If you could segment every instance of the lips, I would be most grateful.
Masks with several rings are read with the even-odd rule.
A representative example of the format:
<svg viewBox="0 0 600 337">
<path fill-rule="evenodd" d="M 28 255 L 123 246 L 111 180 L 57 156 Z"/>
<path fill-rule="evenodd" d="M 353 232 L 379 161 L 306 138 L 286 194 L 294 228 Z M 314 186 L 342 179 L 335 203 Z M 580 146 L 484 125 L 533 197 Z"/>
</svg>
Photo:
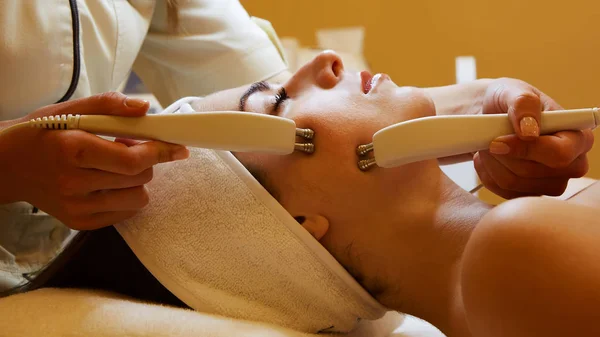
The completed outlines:
<svg viewBox="0 0 600 337">
<path fill-rule="evenodd" d="M 363 71 L 360 73 L 362 85 L 362 90 L 364 94 L 368 94 L 372 88 L 372 82 L 373 76 L 370 72 L 366 71 Z"/>
<path fill-rule="evenodd" d="M 364 94 L 368 94 L 369 93 L 381 85 L 384 81 L 391 81 L 390 77 L 386 74 L 380 73 L 373 75 L 369 71 L 364 71 L 360 73 L 362 85 L 362 89 Z"/>
</svg>

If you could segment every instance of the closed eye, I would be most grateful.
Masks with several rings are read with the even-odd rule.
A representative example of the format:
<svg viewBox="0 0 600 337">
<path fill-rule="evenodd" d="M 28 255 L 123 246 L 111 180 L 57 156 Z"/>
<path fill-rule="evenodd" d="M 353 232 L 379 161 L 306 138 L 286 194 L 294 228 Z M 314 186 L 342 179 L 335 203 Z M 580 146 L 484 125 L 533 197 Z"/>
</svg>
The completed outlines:
<svg viewBox="0 0 600 337">
<path fill-rule="evenodd" d="M 256 82 L 249 86 L 249 87 L 240 98 L 239 103 L 239 111 L 245 111 L 245 108 L 246 102 L 250 96 L 256 92 L 266 91 L 270 89 L 270 87 L 268 83 L 264 81 L 260 81 L 262 82 Z"/>
<path fill-rule="evenodd" d="M 289 98 L 286 91 L 284 87 L 281 87 L 275 96 L 275 101 L 272 109 L 273 113 L 277 113 L 279 109 L 279 108 L 284 101 Z"/>
</svg>

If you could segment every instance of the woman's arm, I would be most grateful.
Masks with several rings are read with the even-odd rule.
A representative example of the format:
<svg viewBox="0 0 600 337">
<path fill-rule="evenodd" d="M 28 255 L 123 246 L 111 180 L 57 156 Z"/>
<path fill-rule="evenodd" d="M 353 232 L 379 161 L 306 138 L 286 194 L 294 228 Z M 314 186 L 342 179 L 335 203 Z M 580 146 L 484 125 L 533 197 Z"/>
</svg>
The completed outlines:
<svg viewBox="0 0 600 337">
<path fill-rule="evenodd" d="M 481 113 L 483 104 L 483 99 L 488 86 L 492 80 L 486 79 L 479 80 L 463 84 L 458 84 L 439 87 L 425 88 L 426 92 L 434 102 L 437 115 L 454 115 L 477 114 Z M 456 163 L 469 161 L 473 159 L 473 155 L 469 153 L 466 154 L 443 158 L 439 158 L 440 165 L 447 165 Z"/>
<path fill-rule="evenodd" d="M 166 106 L 178 99 L 187 96 L 200 96 L 270 78 L 284 72 L 287 67 L 271 37 L 251 18 L 238 1 L 209 0 L 199 1 L 178 1 L 179 28 L 175 32 L 168 24 L 167 6 L 165 0 L 158 0 L 149 31 L 134 65 L 134 70 L 157 98 L 162 105 Z"/>
<path fill-rule="evenodd" d="M 577 178 L 586 174 L 588 169 L 587 153 L 593 145 L 593 135 L 590 130 L 578 131 L 564 131 L 549 135 L 539 135 L 541 115 L 542 111 L 557 110 L 562 107 L 538 89 L 523 81 L 507 78 L 502 78 L 494 80 L 480 80 L 454 86 L 426 89 L 435 103 L 438 115 L 472 114 L 506 114 L 514 129 L 516 135 L 507 135 L 491 140 L 488 150 L 474 154 L 469 154 L 440 159 L 441 164 L 473 159 L 475 168 L 481 181 L 488 190 L 507 199 L 535 195 L 562 195 L 570 178 Z"/>
<path fill-rule="evenodd" d="M 462 292 L 467 320 L 474 336 L 508 336 L 519 337 L 542 336 L 546 337 L 575 335 L 582 336 L 600 336 L 600 311 L 597 306 L 600 300 L 600 229 L 599 208 L 547 198 L 523 198 L 504 203 L 486 215 L 470 239 L 464 254 L 462 270 Z"/>
<path fill-rule="evenodd" d="M 482 110 L 485 93 L 489 85 L 493 81 L 490 79 L 481 79 L 475 81 L 462 84 L 458 84 L 439 87 L 425 88 L 426 92 L 434 102 L 437 115 L 459 115 L 480 114 Z M 443 158 L 439 158 L 440 165 L 446 165 L 473 160 L 473 154 L 468 153 L 466 154 Z"/>
<path fill-rule="evenodd" d="M 484 99 L 485 93 L 489 85 L 494 80 L 488 79 L 482 79 L 471 82 L 440 87 L 426 88 L 427 93 L 434 101 L 437 115 L 454 115 L 477 114 L 481 113 Z"/>
<path fill-rule="evenodd" d="M 144 185 L 152 179 L 152 167 L 158 163 L 186 158 L 189 152 L 183 146 L 153 141 L 128 146 L 118 142 L 112 142 L 80 130 L 50 131 L 27 127 L 0 133 L 0 203 L 26 201 L 56 218 L 69 227 L 80 230 L 87 230 L 112 225 L 132 216 L 147 204 L 149 199 Z M 147 102 L 129 98 L 119 93 L 108 93 L 42 107 L 22 119 L 26 120 L 48 116 L 74 114 L 101 114 L 130 117 L 144 116 L 148 108 Z M 6 121 L 1 127 L 17 121 Z"/>
</svg>

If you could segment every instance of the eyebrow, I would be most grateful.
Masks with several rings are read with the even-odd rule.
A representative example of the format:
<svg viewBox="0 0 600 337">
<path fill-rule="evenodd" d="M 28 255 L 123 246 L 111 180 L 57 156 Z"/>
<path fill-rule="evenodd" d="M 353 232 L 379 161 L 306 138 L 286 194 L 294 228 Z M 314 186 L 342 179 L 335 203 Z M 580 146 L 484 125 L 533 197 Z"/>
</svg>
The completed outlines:
<svg viewBox="0 0 600 337">
<path fill-rule="evenodd" d="M 244 93 L 240 98 L 238 107 L 240 111 L 244 111 L 246 103 L 246 102 L 250 96 L 256 92 L 266 91 L 270 89 L 270 88 L 269 84 L 265 81 L 261 81 L 259 82 L 253 83 Z"/>
</svg>

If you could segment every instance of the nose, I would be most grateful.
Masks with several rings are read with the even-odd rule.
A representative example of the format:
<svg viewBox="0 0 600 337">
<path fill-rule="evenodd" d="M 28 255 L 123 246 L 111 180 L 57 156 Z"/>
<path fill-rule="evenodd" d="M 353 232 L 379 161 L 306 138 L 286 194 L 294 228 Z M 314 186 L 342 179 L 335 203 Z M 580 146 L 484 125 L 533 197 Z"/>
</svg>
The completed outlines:
<svg viewBox="0 0 600 337">
<path fill-rule="evenodd" d="M 341 58 L 334 51 L 323 51 L 314 58 L 299 69 L 288 81 L 284 86 L 289 95 L 297 96 L 304 90 L 315 86 L 325 89 L 332 89 L 341 79 L 343 71 L 343 64 Z"/>
<path fill-rule="evenodd" d="M 332 51 L 324 51 L 314 58 L 311 63 L 311 67 L 313 70 L 313 75 L 317 85 L 325 89 L 332 89 L 340 81 L 343 70 L 343 64 L 339 55 Z"/>
</svg>

